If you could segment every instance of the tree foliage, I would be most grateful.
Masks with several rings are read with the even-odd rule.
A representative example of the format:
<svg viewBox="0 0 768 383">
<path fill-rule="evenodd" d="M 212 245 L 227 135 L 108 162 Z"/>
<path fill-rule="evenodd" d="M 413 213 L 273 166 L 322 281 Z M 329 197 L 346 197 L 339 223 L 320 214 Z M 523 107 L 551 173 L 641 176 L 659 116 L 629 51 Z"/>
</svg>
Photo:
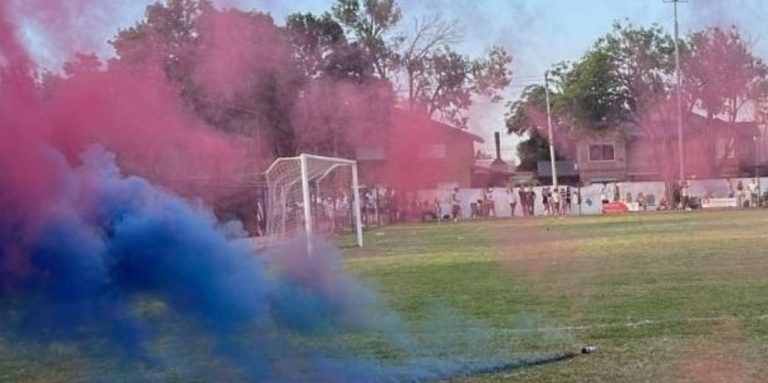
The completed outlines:
<svg viewBox="0 0 768 383">
<path fill-rule="evenodd" d="M 363 0 L 362 5 L 359 0 L 337 0 L 332 7 L 332 12 L 337 21 L 347 29 L 355 37 L 357 42 L 366 52 L 378 76 L 383 79 L 389 78 L 389 72 L 395 59 L 391 44 L 386 41 L 387 33 L 392 31 L 402 17 L 402 11 L 395 0 Z"/>
<path fill-rule="evenodd" d="M 721 119 L 726 121 L 728 128 L 715 131 L 716 124 L 710 123 L 705 124 L 706 135 L 710 137 L 719 136 L 725 143 L 721 158 L 716 158 L 715 144 L 707 145 L 708 157 L 713 160 L 712 167 L 717 173 L 721 170 L 725 161 L 735 150 L 737 143 L 735 125 L 739 117 L 750 103 L 768 95 L 768 66 L 751 51 L 750 44 L 742 38 L 738 30 L 734 27 L 726 30 L 718 27 L 712 27 L 690 34 L 688 45 L 690 50 L 683 61 L 683 83 L 688 110 L 696 109 L 706 114 L 706 118 L 711 122 L 715 119 Z"/>
<path fill-rule="evenodd" d="M 455 23 L 446 21 L 437 16 L 416 21 L 410 33 L 399 33 L 397 27 L 404 16 L 396 0 L 337 0 L 332 9 L 333 17 L 345 27 L 347 32 L 366 52 L 374 72 L 380 79 L 388 81 L 396 88 L 404 88 L 400 93 L 404 95 L 403 104 L 414 110 L 420 111 L 431 117 L 436 117 L 465 129 L 468 123 L 466 113 L 472 105 L 473 97 L 485 97 L 494 102 L 501 101 L 501 91 L 509 85 L 511 57 L 502 47 L 494 47 L 483 57 L 473 59 L 454 50 L 451 46 L 459 40 L 461 34 Z"/>
<path fill-rule="evenodd" d="M 658 163 L 660 158 L 672 158 L 673 139 L 670 126 L 674 126 L 675 67 L 673 38 L 658 26 L 640 27 L 629 24 L 615 23 L 612 31 L 601 38 L 576 62 L 556 64 L 550 72 L 552 78 L 551 101 L 554 118 L 559 122 L 556 126 L 569 132 L 586 132 L 621 131 L 620 127 L 630 124 L 638 130 L 653 147 L 653 156 L 660 174 L 671 176 L 671 167 Z M 734 124 L 748 103 L 766 95 L 766 65 L 752 53 L 748 44 L 735 29 L 725 30 L 713 27 L 692 33 L 686 40 L 679 42 L 681 52 L 684 108 L 686 115 L 693 113 L 705 113 L 708 119 L 724 118 L 731 127 L 714 131 L 720 124 L 706 124 L 707 137 L 729 137 L 726 154 L 735 147 Z M 526 89 L 519 100 L 508 105 L 506 120 L 508 132 L 518 134 L 540 130 L 545 119 L 540 117 L 544 109 L 542 86 L 536 85 Z M 714 144 L 708 146 L 709 158 L 714 160 Z M 719 172 L 720 164 L 712 165 Z"/>
<path fill-rule="evenodd" d="M 142 69 L 159 67 L 169 82 L 177 87 L 192 111 L 216 128 L 254 138 L 259 151 L 269 150 L 273 156 L 290 156 L 304 150 L 335 154 L 343 151 L 342 126 L 349 123 L 348 117 L 331 115 L 344 109 L 351 93 L 366 98 L 366 93 L 361 89 L 382 89 L 375 81 L 371 57 L 362 44 L 348 40 L 342 25 L 330 12 L 317 16 L 307 13 L 299 13 L 288 16 L 285 27 L 276 26 L 270 15 L 233 9 L 218 10 L 208 0 L 168 0 L 147 7 L 144 19 L 132 27 L 120 31 L 112 43 L 117 53 L 115 64 Z M 375 107 L 386 109 L 393 104 L 380 94 L 380 98 L 360 107 L 362 113 Z M 316 116 L 317 120 L 308 120 L 308 116 Z"/>
</svg>

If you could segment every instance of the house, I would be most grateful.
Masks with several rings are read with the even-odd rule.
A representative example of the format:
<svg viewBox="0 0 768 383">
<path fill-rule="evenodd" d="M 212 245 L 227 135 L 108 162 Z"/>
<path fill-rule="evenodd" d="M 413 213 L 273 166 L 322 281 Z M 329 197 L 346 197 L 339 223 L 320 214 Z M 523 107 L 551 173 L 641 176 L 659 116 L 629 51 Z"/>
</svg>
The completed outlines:
<svg viewBox="0 0 768 383">
<path fill-rule="evenodd" d="M 420 114 L 399 110 L 393 116 L 390 126 L 384 131 L 374 133 L 357 143 L 354 155 L 358 163 L 362 185 L 380 185 L 405 190 L 466 188 L 471 186 L 472 174 L 475 163 L 475 143 L 484 143 L 483 139 L 464 130 L 441 123 Z"/>
<path fill-rule="evenodd" d="M 496 158 L 477 158 L 471 172 L 471 187 L 476 188 L 501 187 L 507 187 L 513 174 L 512 167 L 501 158 L 501 146 L 500 133 L 495 131 L 494 136 Z"/>
<path fill-rule="evenodd" d="M 585 183 L 624 181 L 640 181 L 663 180 L 667 177 L 676 177 L 679 168 L 678 159 L 678 144 L 676 123 L 656 118 L 649 121 L 642 127 L 636 124 L 628 123 L 615 130 L 582 138 L 577 141 L 575 158 L 580 180 Z M 745 121 L 737 122 L 732 125 L 720 119 L 708 119 L 692 112 L 684 121 L 683 125 L 685 178 L 712 178 L 750 176 L 754 174 L 757 158 L 757 142 L 763 142 L 755 121 Z"/>
</svg>

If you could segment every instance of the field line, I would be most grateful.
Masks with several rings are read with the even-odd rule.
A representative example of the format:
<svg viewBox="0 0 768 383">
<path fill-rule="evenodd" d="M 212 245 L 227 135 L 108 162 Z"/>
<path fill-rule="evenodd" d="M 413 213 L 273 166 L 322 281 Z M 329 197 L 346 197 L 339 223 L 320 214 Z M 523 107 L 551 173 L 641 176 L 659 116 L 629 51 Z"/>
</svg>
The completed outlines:
<svg viewBox="0 0 768 383">
<path fill-rule="evenodd" d="M 694 323 L 709 323 L 730 322 L 753 321 L 760 321 L 768 319 L 768 314 L 764 314 L 757 316 L 746 316 L 742 317 L 726 316 L 698 317 L 689 317 L 683 318 L 654 320 L 650 319 L 635 321 L 590 324 L 566 326 L 535 327 L 527 328 L 497 328 L 495 329 L 504 332 L 551 332 L 574 331 L 582 331 L 595 329 L 616 328 L 634 328 L 653 325 Z"/>
</svg>

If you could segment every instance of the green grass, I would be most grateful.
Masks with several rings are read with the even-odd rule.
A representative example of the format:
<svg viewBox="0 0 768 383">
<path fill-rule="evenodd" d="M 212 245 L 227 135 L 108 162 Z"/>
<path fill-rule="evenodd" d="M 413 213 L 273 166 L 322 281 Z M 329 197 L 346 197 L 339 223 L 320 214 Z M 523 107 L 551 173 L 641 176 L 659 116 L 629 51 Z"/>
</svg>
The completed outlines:
<svg viewBox="0 0 768 383">
<path fill-rule="evenodd" d="M 657 214 L 503 220 L 385 227 L 367 233 L 365 249 L 344 246 L 349 270 L 375 285 L 387 304 L 412 322 L 422 319 L 435 304 L 453 308 L 461 317 L 484 323 L 502 347 L 526 347 L 539 353 L 595 343 L 601 352 L 565 362 L 461 380 L 456 382 L 560 382 L 564 381 L 619 382 L 676 381 L 681 382 L 734 381 L 760 381 L 768 372 L 768 315 L 768 279 L 768 211 L 721 211 Z M 516 338 L 520 333 L 533 334 L 526 342 Z"/>
<path fill-rule="evenodd" d="M 586 344 L 598 345 L 599 353 L 547 365 L 457 379 L 452 382 L 671 382 L 762 381 L 768 371 L 768 210 L 661 213 L 607 216 L 522 219 L 390 226 L 366 232 L 364 249 L 352 247 L 352 238 L 339 239 L 348 270 L 376 289 L 382 302 L 399 316 L 415 339 L 447 355 L 467 353 L 473 356 L 492 355 L 506 357 L 574 351 Z M 114 360 L 86 357 L 66 344 L 13 346 L 0 336 L 0 381 L 61 382 L 75 381 L 86 371 L 94 376 L 115 369 Z M 397 358 L 399 353 L 376 339 L 364 338 L 351 341 L 386 357 Z M 190 350 L 206 348 L 202 345 L 183 345 L 192 363 L 205 363 Z M 183 331 L 182 323 L 167 332 Z"/>
</svg>

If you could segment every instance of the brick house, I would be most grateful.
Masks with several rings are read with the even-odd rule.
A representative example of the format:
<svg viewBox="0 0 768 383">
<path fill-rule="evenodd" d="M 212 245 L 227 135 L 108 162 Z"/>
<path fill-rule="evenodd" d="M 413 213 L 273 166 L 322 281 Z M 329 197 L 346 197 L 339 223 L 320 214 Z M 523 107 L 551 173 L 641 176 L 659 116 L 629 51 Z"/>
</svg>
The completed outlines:
<svg viewBox="0 0 768 383">
<path fill-rule="evenodd" d="M 356 145 L 355 155 L 360 171 L 361 183 L 365 185 L 383 185 L 405 190 L 432 189 L 449 189 L 455 187 L 467 188 L 471 186 L 472 174 L 475 158 L 474 144 L 484 142 L 482 138 L 468 132 L 414 113 L 398 110 L 392 118 L 391 126 L 385 131 L 370 135 Z"/>
<path fill-rule="evenodd" d="M 659 169 L 675 175 L 678 168 L 676 123 L 665 123 L 657 122 L 658 127 L 653 131 L 659 133 L 652 139 L 635 124 L 626 124 L 617 130 L 580 139 L 576 144 L 576 162 L 580 180 L 585 183 L 624 181 L 636 181 L 663 180 L 664 176 L 660 173 Z M 686 178 L 712 178 L 749 176 L 754 174 L 758 152 L 756 142 L 762 142 L 761 134 L 755 121 L 738 122 L 731 126 L 723 120 L 709 120 L 696 114 L 691 114 L 684 122 L 684 145 Z"/>
</svg>

